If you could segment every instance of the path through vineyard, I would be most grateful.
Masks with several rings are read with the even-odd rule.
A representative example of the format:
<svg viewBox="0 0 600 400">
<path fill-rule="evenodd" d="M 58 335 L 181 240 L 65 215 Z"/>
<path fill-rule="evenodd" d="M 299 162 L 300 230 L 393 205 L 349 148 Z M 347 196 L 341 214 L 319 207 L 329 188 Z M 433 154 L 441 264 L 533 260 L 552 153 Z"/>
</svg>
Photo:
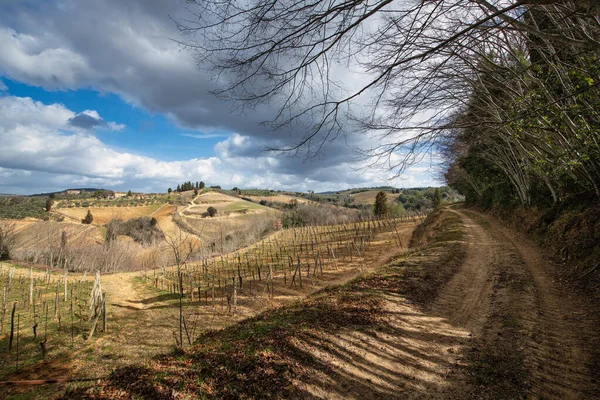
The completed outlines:
<svg viewBox="0 0 600 400">
<path fill-rule="evenodd" d="M 321 364 L 333 367 L 330 371 L 317 370 L 310 381 L 297 383 L 304 397 L 327 398 L 514 398 L 546 398 L 561 399 L 598 398 L 599 382 L 592 372 L 599 343 L 597 316 L 572 293 L 551 278 L 551 272 L 538 251 L 519 235 L 501 226 L 493 219 L 476 212 L 458 209 L 450 211 L 460 215 L 465 233 L 466 257 L 457 271 L 429 304 L 421 307 L 386 289 L 380 289 L 385 299 L 384 311 L 389 318 L 384 324 L 371 328 L 342 329 L 338 332 L 320 335 L 301 344 L 302 348 L 317 358 Z M 423 262 L 426 254 L 416 254 L 411 263 Z"/>
</svg>

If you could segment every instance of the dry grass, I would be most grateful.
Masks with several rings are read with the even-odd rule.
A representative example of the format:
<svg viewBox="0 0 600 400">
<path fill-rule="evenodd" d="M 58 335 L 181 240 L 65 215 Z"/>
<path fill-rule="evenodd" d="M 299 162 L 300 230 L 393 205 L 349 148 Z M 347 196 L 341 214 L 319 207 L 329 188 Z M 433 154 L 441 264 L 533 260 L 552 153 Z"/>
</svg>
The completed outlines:
<svg viewBox="0 0 600 400">
<path fill-rule="evenodd" d="M 310 201 L 303 198 L 286 195 L 279 194 L 274 196 L 244 196 L 256 202 L 260 202 L 262 200 L 269 202 L 276 202 L 280 203 L 289 204 L 292 200 L 296 200 L 299 203 L 307 203 Z"/>
<path fill-rule="evenodd" d="M 224 194 L 215 192 L 210 192 L 199 195 L 195 198 L 193 202 L 198 205 L 207 204 L 217 204 L 225 202 L 231 202 L 240 201 L 238 198 Z"/>
<path fill-rule="evenodd" d="M 149 206 L 129 207 L 108 207 L 70 208 L 56 209 L 54 213 L 76 220 L 82 220 L 86 215 L 89 209 L 94 218 L 93 224 L 98 225 L 103 225 L 114 219 L 120 219 L 125 221 L 131 219 L 150 215 L 160 207 L 160 205 L 153 205 Z"/>
<path fill-rule="evenodd" d="M 353 194 L 352 197 L 354 199 L 353 204 L 360 205 L 374 205 L 376 197 L 380 190 L 370 190 L 372 191 L 360 192 L 362 193 Z M 388 203 L 393 203 L 394 194 L 393 196 L 390 191 L 384 191 L 387 195 Z"/>
<path fill-rule="evenodd" d="M 80 224 L 67 222 L 41 221 L 16 221 L 17 231 L 15 250 L 33 247 L 41 247 L 45 246 L 50 242 L 59 241 L 63 231 L 65 232 L 70 242 L 82 244 L 103 241 L 103 233 L 98 227 L 94 226 Z"/>
</svg>

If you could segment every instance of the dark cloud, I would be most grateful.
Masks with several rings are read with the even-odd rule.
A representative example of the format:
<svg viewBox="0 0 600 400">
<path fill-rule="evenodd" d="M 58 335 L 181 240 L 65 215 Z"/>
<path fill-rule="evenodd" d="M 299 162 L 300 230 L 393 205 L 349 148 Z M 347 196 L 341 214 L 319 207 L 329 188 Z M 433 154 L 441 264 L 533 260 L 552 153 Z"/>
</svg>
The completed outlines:
<svg viewBox="0 0 600 400">
<path fill-rule="evenodd" d="M 100 91 L 117 93 L 126 101 L 140 106 L 152 112 L 166 115 L 179 125 L 208 133 L 212 130 L 227 130 L 259 139 L 264 143 L 257 150 L 276 143 L 283 145 L 295 142 L 305 131 L 303 126 L 272 131 L 259 123 L 273 118 L 276 106 L 264 106 L 242 113 L 233 109 L 231 104 L 208 93 L 217 86 L 212 73 L 198 68 L 191 54 L 181 50 L 173 40 L 180 37 L 172 18 L 190 17 L 182 2 L 158 0 L 100 0 L 96 1 L 68 0 L 59 2 L 35 1 L 29 0 L 28 7 L 0 6 L 0 26 L 13 30 L 0 35 L 5 50 L 0 49 L 0 71 L 19 81 L 53 90 L 73 90 L 91 87 Z"/>
<path fill-rule="evenodd" d="M 81 113 L 70 119 L 69 118 L 68 123 L 70 126 L 87 130 L 91 130 L 91 129 L 107 127 L 107 123 L 103 119 L 92 116 L 84 113 Z"/>
<path fill-rule="evenodd" d="M 297 141 L 307 130 L 299 126 L 273 131 L 266 129 L 260 122 L 274 118 L 276 106 L 267 105 L 242 113 L 233 110 L 231 104 L 208 93 L 218 84 L 210 72 L 198 69 L 192 56 L 179 48 L 172 39 L 180 38 L 172 19 L 187 16 L 184 2 L 159 0 L 65 0 L 54 2 L 43 0 L 26 0 L 0 3 L 0 75 L 50 90 L 73 90 L 88 88 L 117 94 L 126 102 L 163 115 L 182 127 L 197 129 L 206 134 L 227 131 L 239 133 L 217 145 L 215 150 L 220 159 L 231 165 L 230 174 L 236 167 L 241 174 L 251 170 L 258 178 L 251 183 L 302 189 L 306 188 L 325 189 L 330 187 L 316 187 L 320 182 L 324 185 L 366 182 L 375 175 L 363 176 L 353 169 L 356 164 L 351 147 L 368 144 L 365 135 L 351 135 L 327 144 L 327 148 L 318 157 L 307 159 L 300 154 L 295 157 L 282 156 L 277 158 L 265 152 L 266 147 L 283 147 Z M 119 131 L 122 127 L 85 112 L 69 118 L 68 125 L 86 130 L 106 128 Z M 24 164 L 17 168 L 28 169 Z"/>
</svg>

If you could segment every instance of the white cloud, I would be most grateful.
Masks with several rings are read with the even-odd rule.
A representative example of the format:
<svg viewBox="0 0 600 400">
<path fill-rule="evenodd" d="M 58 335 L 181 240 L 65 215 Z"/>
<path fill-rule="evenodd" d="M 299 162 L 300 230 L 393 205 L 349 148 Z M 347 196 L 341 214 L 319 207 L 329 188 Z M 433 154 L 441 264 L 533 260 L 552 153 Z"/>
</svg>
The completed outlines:
<svg viewBox="0 0 600 400">
<path fill-rule="evenodd" d="M 139 190 L 163 191 L 169 186 L 185 180 L 203 180 L 208 183 L 229 186 L 276 188 L 292 190 L 315 190 L 319 191 L 351 187 L 390 184 L 402 185 L 402 181 L 390 182 L 378 171 L 355 172 L 362 165 L 344 162 L 315 169 L 303 169 L 301 160 L 276 157 L 267 153 L 257 155 L 252 149 L 257 146 L 250 137 L 234 134 L 215 146 L 216 156 L 177 161 L 166 161 L 115 150 L 105 144 L 92 133 L 71 126 L 70 122 L 76 114 L 61 104 L 44 104 L 28 98 L 6 96 L 0 98 L 0 141 L 3 145 L 0 155 L 0 192 L 23 193 L 56 190 L 77 186 L 98 186 L 122 189 L 129 188 Z M 98 119 L 102 118 L 94 110 L 88 110 L 84 114 Z M 419 180 L 419 185 L 436 183 Z M 424 171 L 415 169 L 415 178 Z"/>
<path fill-rule="evenodd" d="M 219 138 L 224 137 L 222 138 L 228 137 L 231 135 L 229 134 L 224 134 L 226 133 L 221 134 L 217 133 L 213 134 L 189 134 L 185 133 L 180 136 L 189 137 L 202 140 L 202 139 Z"/>
<path fill-rule="evenodd" d="M 0 166 L 13 170 L 35 171 L 30 181 L 22 180 L 23 188 L 34 180 L 62 187 L 72 179 L 105 179 L 97 185 L 132 187 L 147 190 L 161 190 L 181 180 L 203 180 L 226 186 L 326 190 L 365 185 L 384 184 L 423 186 L 436 183 L 427 172 L 412 169 L 407 180 L 388 181 L 390 174 L 377 169 L 362 171 L 364 163 L 354 160 L 352 150 L 341 140 L 331 143 L 319 159 L 279 157 L 263 152 L 265 146 L 276 147 L 295 142 L 303 132 L 290 130 L 268 131 L 257 122 L 273 118 L 274 109 L 264 106 L 243 115 L 232 113 L 230 105 L 208 93 L 215 85 L 212 74 L 198 70 L 192 56 L 175 45 L 171 38 L 178 38 L 179 33 L 169 16 L 177 18 L 184 8 L 180 3 L 161 0 L 64 0 L 52 2 L 34 0 L 25 7 L 20 6 L 0 8 L 0 75 L 49 90 L 74 90 L 89 88 L 104 93 L 115 93 L 128 103 L 165 116 L 176 124 L 201 131 L 183 135 L 199 139 L 221 137 L 225 138 L 215 148 L 215 157 L 169 162 L 116 150 L 106 145 L 93 134 L 98 129 L 122 131 L 125 125 L 103 120 L 93 109 L 76 114 L 59 104 L 42 105 L 31 100 L 9 98 L 15 110 L 0 110 L 0 147 Z M 353 74 L 343 65 L 335 67 L 334 76 L 351 86 L 362 82 L 362 77 Z M 367 148 L 377 142 L 365 135 L 349 135 L 345 139 L 353 146 Z M 238 132 L 229 136 L 222 132 Z"/>
<path fill-rule="evenodd" d="M 127 126 L 124 124 L 118 124 L 114 122 L 108 122 L 107 125 L 108 129 L 115 132 L 122 131 Z"/>
</svg>

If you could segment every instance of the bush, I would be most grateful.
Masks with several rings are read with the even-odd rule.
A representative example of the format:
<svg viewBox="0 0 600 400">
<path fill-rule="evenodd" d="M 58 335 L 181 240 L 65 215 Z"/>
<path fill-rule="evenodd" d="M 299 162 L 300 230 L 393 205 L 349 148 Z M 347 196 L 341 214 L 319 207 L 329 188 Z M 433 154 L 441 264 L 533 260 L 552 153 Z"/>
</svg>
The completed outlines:
<svg viewBox="0 0 600 400">
<path fill-rule="evenodd" d="M 218 213 L 218 210 L 215 208 L 211 206 L 212 207 L 208 207 L 207 212 L 208 216 L 213 217 Z"/>
<path fill-rule="evenodd" d="M 157 226 L 157 222 L 155 218 L 145 217 L 141 217 L 123 222 L 122 220 L 116 219 L 111 220 L 106 226 L 106 242 L 110 242 L 116 239 L 118 235 L 126 235 L 143 245 L 149 245 L 165 237 Z"/>
<path fill-rule="evenodd" d="M 46 211 L 49 212 L 51 211 L 53 204 L 54 206 L 54 202 L 51 197 L 46 200 L 45 207 Z"/>
<path fill-rule="evenodd" d="M 87 224 L 91 224 L 93 221 L 93 216 L 90 210 L 89 209 L 86 216 L 83 220 L 82 218 L 82 223 Z"/>
<path fill-rule="evenodd" d="M 30 217 L 42 219 L 46 215 L 45 206 L 45 202 L 44 198 L 34 197 L 17 196 L 11 197 L 6 197 L 0 196 L 0 219 L 20 219 Z"/>
</svg>

